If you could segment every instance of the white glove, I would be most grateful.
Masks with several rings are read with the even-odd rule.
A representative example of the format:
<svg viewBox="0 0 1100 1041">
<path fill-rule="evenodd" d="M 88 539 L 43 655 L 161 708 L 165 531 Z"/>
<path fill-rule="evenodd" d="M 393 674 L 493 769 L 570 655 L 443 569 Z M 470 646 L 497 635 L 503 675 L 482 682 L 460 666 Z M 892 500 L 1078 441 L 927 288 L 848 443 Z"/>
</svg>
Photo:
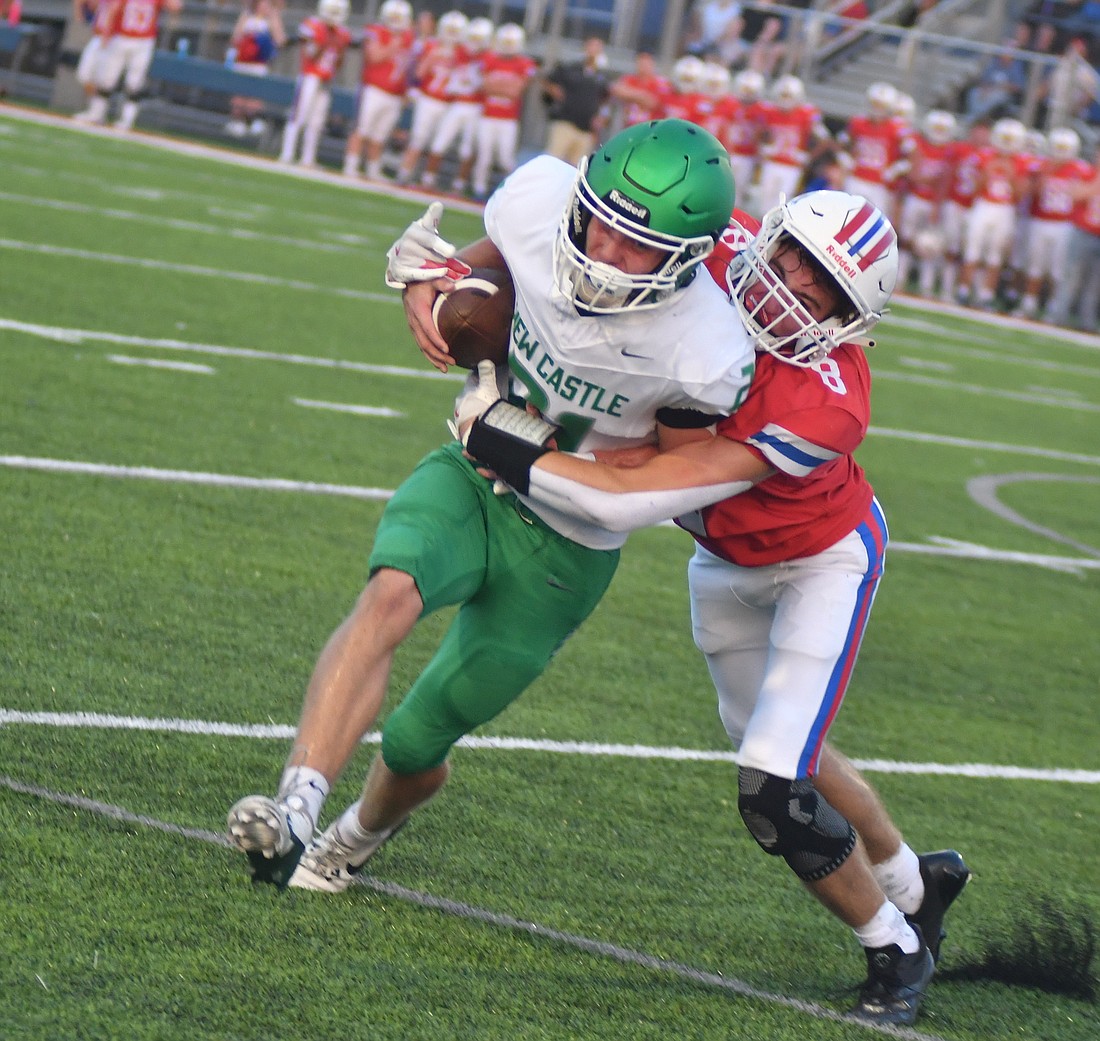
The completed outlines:
<svg viewBox="0 0 1100 1041">
<path fill-rule="evenodd" d="M 391 288 L 404 289 L 409 282 L 430 281 L 443 276 L 456 280 L 471 274 L 471 267 L 455 257 L 456 247 L 439 236 L 438 229 L 443 210 L 443 202 L 432 202 L 422 217 L 412 223 L 387 252 L 386 284 Z"/>
<path fill-rule="evenodd" d="M 453 418 L 446 422 L 453 436 L 465 446 L 467 442 L 472 421 L 479 417 L 501 397 L 497 381 L 496 366 L 492 361 L 483 360 L 477 363 L 477 385 L 472 389 L 467 391 L 456 400 Z"/>
</svg>

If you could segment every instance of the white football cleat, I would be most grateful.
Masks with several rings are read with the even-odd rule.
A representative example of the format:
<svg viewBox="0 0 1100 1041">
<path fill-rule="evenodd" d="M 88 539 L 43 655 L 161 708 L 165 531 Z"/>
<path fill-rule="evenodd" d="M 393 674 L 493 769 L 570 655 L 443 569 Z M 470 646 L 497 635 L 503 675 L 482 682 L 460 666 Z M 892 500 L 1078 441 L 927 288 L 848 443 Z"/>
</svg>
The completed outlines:
<svg viewBox="0 0 1100 1041">
<path fill-rule="evenodd" d="M 390 828 L 374 836 L 364 844 L 352 847 L 338 837 L 335 823 L 314 839 L 302 855 L 289 881 L 290 887 L 333 893 L 343 892 L 352 884 L 364 865 L 408 821 L 406 817 Z"/>
<path fill-rule="evenodd" d="M 227 832 L 230 842 L 238 849 L 246 854 L 250 862 L 254 883 L 271 883 L 280 888 L 285 888 L 305 848 L 305 841 L 309 839 L 313 830 L 312 823 L 306 814 L 292 810 L 274 799 L 259 794 L 241 798 L 230 810 L 227 817 Z"/>
</svg>

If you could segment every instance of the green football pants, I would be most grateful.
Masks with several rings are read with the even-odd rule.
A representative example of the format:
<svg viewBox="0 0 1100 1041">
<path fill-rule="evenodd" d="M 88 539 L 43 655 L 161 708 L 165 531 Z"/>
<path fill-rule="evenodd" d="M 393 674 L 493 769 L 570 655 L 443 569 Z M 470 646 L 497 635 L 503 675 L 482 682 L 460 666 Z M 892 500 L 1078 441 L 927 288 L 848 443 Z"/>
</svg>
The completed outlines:
<svg viewBox="0 0 1100 1041">
<path fill-rule="evenodd" d="M 399 488 L 383 513 L 370 558 L 371 575 L 380 568 L 398 569 L 413 577 L 424 603 L 423 616 L 447 605 L 462 604 L 438 650 L 383 727 L 382 754 L 386 765 L 397 774 L 417 773 L 441 765 L 456 740 L 498 715 L 543 672 L 552 656 L 595 607 L 611 582 L 620 552 L 591 550 L 559 535 L 524 508 L 513 495 L 494 496 L 492 483 L 476 473 L 456 443 L 428 454 Z"/>
</svg>

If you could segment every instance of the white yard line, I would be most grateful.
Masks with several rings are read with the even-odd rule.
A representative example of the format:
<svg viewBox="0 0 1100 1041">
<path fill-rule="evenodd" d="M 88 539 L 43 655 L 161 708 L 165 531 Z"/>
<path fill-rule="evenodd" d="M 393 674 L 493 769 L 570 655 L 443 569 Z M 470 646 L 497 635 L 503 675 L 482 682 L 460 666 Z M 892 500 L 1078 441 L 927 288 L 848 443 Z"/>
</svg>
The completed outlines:
<svg viewBox="0 0 1100 1041">
<path fill-rule="evenodd" d="M 370 417 L 387 418 L 405 418 L 407 414 L 390 408 L 296 398 L 292 398 L 293 403 L 301 407 Z"/>
<path fill-rule="evenodd" d="M 144 358 L 137 358 L 125 355 L 109 354 L 106 359 L 116 364 L 127 366 L 145 367 L 199 374 L 213 375 L 217 372 L 213 367 L 202 364 L 160 359 Z"/>
<path fill-rule="evenodd" d="M 56 245 L 0 238 L 0 249 L 103 263 L 137 267 L 146 270 L 153 270 L 311 292 L 373 302 L 400 305 L 402 299 L 395 293 L 378 293 L 248 272 L 108 253 Z"/>
<path fill-rule="evenodd" d="M 0 725 L 19 725 L 71 729 L 88 729 L 182 734 L 193 736 L 213 736 L 286 741 L 294 738 L 297 728 L 288 724 L 246 724 L 175 718 L 152 718 L 83 712 L 29 712 L 0 708 Z M 581 756 L 693 762 L 735 763 L 734 752 L 642 745 L 467 735 L 459 740 L 458 746 L 470 750 L 537 752 Z M 1100 783 L 1100 772 L 1068 768 L 1033 768 L 994 764 L 970 763 L 953 764 L 905 762 L 881 759 L 853 760 L 858 769 L 869 772 L 964 777 L 983 779 L 1041 781 L 1094 785 Z M 379 744 L 381 733 L 370 732 L 363 739 L 363 744 Z"/>
</svg>

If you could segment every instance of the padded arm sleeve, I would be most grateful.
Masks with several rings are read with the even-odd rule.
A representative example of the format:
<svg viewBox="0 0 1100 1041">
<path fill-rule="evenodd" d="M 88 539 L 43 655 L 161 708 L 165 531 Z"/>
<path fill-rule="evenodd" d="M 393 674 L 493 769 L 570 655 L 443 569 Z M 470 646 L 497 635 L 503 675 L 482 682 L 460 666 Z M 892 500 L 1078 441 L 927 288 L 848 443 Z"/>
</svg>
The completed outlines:
<svg viewBox="0 0 1100 1041">
<path fill-rule="evenodd" d="M 752 488 L 751 481 L 735 481 L 712 485 L 662 491 L 610 492 L 593 488 L 568 478 L 550 473 L 536 465 L 531 468 L 528 497 L 562 512 L 615 532 L 624 532 L 653 525 L 696 510 Z"/>
</svg>

